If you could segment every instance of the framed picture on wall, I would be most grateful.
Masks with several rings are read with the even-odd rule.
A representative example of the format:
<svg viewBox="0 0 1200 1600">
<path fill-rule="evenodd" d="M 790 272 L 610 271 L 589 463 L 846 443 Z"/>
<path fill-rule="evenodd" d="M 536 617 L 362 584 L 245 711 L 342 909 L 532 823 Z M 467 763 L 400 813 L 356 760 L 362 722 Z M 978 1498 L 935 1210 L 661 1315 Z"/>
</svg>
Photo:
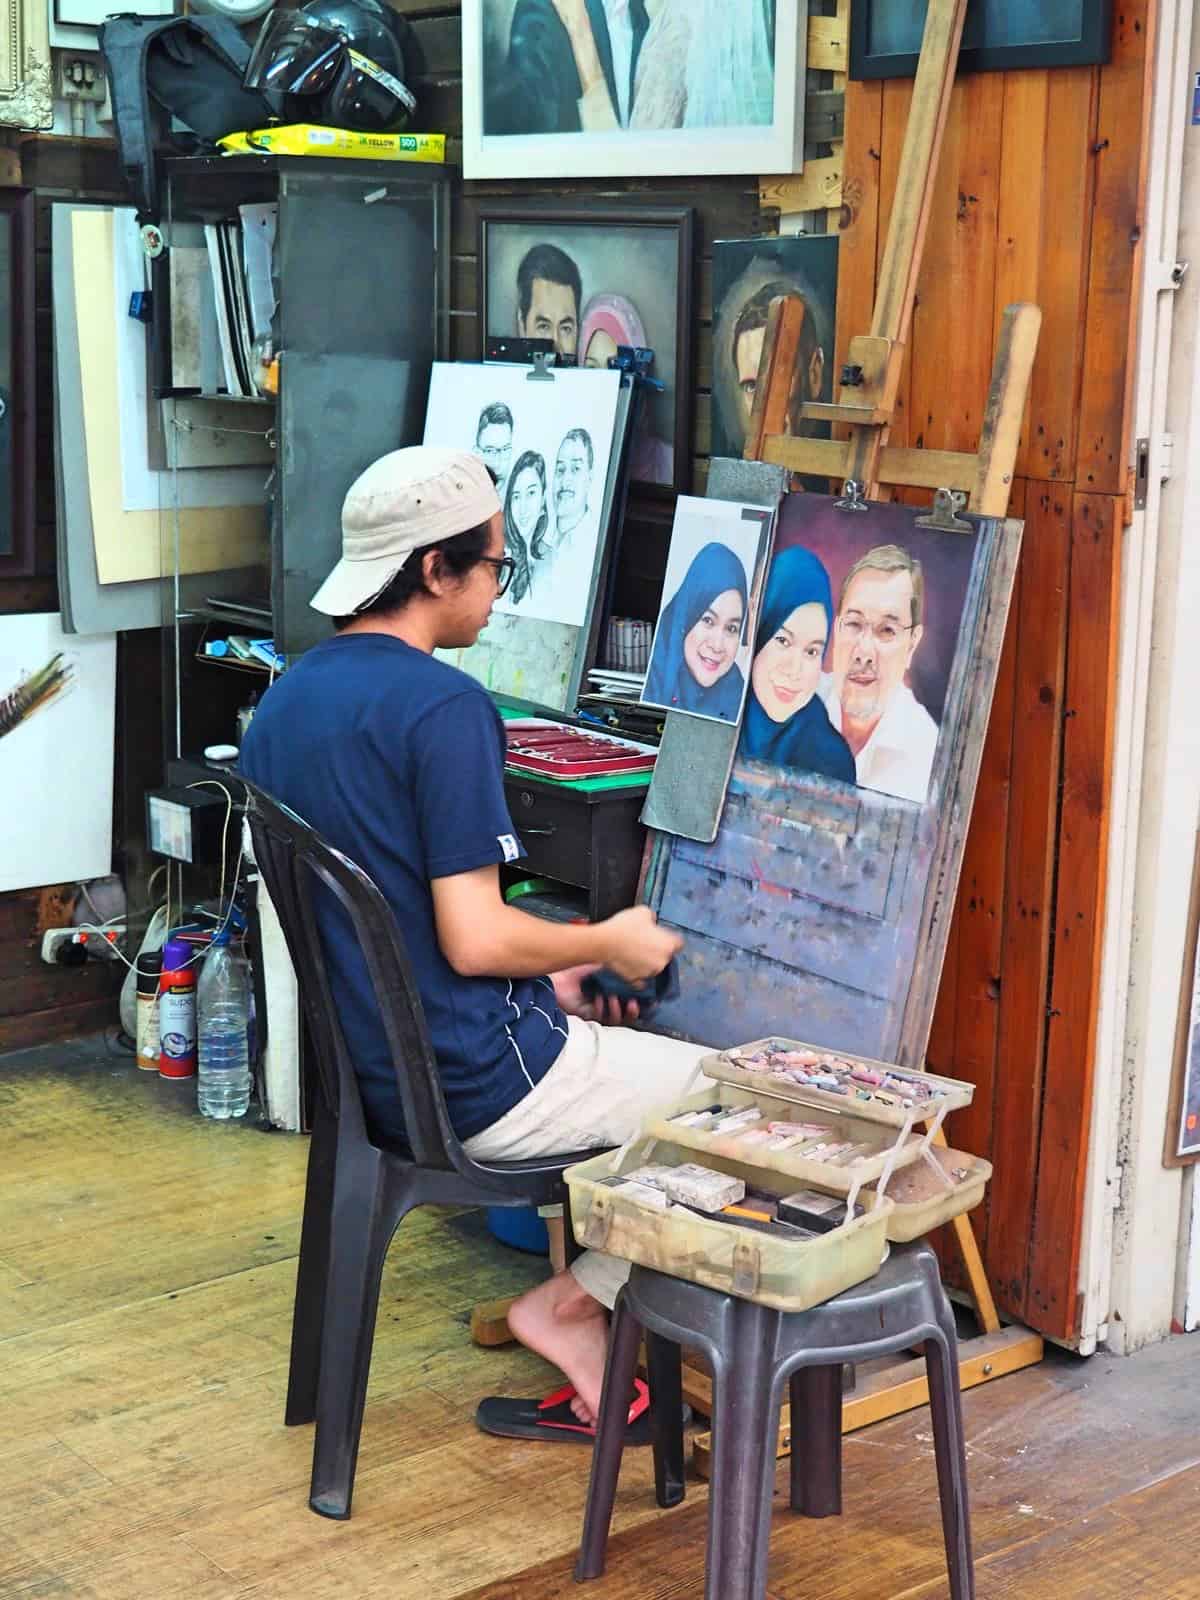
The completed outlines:
<svg viewBox="0 0 1200 1600">
<path fill-rule="evenodd" d="M 775 297 L 791 294 L 802 298 L 806 310 L 797 365 L 798 376 L 784 431 L 792 435 L 829 436 L 829 425 L 801 419 L 798 408 L 805 402 L 832 399 L 839 237 L 836 233 L 715 241 L 713 248 L 713 355 L 711 455 L 741 458 L 745 447 L 770 303 Z"/>
<path fill-rule="evenodd" d="M 49 129 L 53 126 L 53 108 L 49 30 L 50 12 L 46 0 L 11 0 L 0 16 L 0 124 L 28 130 Z"/>
<path fill-rule="evenodd" d="M 603 369 L 619 345 L 648 347 L 655 351 L 654 375 L 663 385 L 662 391 L 647 394 L 631 447 L 630 478 L 639 485 L 683 493 L 691 486 L 691 440 L 693 215 L 691 208 L 640 208 L 527 201 L 516 203 L 485 203 L 479 208 L 477 299 L 481 357 L 491 337 L 552 338 L 560 363 Z"/>
<path fill-rule="evenodd" d="M 462 0 L 464 173 L 467 178 L 600 177 L 798 172 L 802 166 L 808 0 L 533 0 Z"/>
<path fill-rule="evenodd" d="M 1176 1052 L 1164 1147 L 1163 1164 L 1168 1167 L 1190 1164 L 1200 1159 L 1200 840 L 1198 836 L 1194 861 L 1177 1026 Z"/>
<path fill-rule="evenodd" d="M 1111 50 L 1113 0 L 969 0 L 959 65 L 961 72 L 1094 64 L 1108 61 Z M 927 10 L 925 0 L 856 0 L 851 9 L 851 79 L 880 79 L 915 76 Z"/>
</svg>

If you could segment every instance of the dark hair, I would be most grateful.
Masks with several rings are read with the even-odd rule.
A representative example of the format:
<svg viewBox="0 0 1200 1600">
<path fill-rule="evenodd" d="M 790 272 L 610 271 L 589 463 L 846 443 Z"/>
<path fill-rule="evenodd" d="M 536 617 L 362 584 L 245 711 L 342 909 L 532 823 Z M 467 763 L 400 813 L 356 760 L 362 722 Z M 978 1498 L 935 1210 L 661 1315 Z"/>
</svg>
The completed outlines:
<svg viewBox="0 0 1200 1600">
<path fill-rule="evenodd" d="M 514 421 L 512 413 L 508 405 L 502 402 L 494 402 L 484 407 L 479 416 L 476 433 L 476 443 L 485 428 L 489 426 L 507 426 L 511 431 L 514 427 Z"/>
<path fill-rule="evenodd" d="M 490 524 L 486 522 L 411 552 L 400 569 L 392 576 L 382 590 L 352 614 L 333 618 L 335 629 L 339 631 L 363 617 L 395 613 L 403 609 L 415 596 L 430 593 L 424 574 L 424 556 L 434 554 L 438 573 L 453 578 L 463 578 L 486 554 L 490 537 Z M 496 474 L 487 466 L 493 486 L 499 483 Z"/>
<path fill-rule="evenodd" d="M 508 477 L 504 507 L 504 529 L 506 552 L 514 558 L 517 564 L 512 587 L 513 602 L 518 604 L 528 591 L 532 575 L 529 562 L 542 558 L 544 541 L 549 525 L 546 490 L 547 482 L 546 464 L 540 453 L 528 449 L 516 461 Z M 534 470 L 540 482 L 542 494 L 542 509 L 528 548 L 513 518 L 512 501 L 518 478 L 525 470 Z"/>
<path fill-rule="evenodd" d="M 582 301 L 582 281 L 580 271 L 574 262 L 562 249 L 550 244 L 543 243 L 533 246 L 526 254 L 518 267 L 517 282 L 519 313 L 523 323 L 530 310 L 534 280 L 539 279 L 570 288 L 575 299 L 575 313 L 578 320 Z"/>
<path fill-rule="evenodd" d="M 594 451 L 591 439 L 588 431 L 582 428 L 573 428 L 566 433 L 560 443 L 558 454 L 561 455 L 562 449 L 569 441 L 581 444 L 586 450 L 589 471 L 594 469 Z"/>
</svg>

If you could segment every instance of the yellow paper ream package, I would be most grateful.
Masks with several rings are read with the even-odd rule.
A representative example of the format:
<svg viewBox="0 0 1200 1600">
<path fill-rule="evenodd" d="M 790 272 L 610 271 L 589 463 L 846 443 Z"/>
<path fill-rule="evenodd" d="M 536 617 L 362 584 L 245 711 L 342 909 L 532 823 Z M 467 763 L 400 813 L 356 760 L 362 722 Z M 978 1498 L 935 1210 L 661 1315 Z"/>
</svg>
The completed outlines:
<svg viewBox="0 0 1200 1600">
<path fill-rule="evenodd" d="M 270 154 L 445 163 L 445 134 L 381 134 L 303 124 L 292 124 L 230 134 L 218 141 L 220 148 L 227 154 Z"/>
</svg>

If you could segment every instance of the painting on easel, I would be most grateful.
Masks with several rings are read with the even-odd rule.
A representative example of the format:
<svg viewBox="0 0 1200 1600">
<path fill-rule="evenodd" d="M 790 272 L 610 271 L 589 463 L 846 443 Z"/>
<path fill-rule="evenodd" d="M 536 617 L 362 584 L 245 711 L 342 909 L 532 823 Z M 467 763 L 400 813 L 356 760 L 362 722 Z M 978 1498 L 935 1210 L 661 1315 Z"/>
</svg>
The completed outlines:
<svg viewBox="0 0 1200 1600">
<path fill-rule="evenodd" d="M 677 503 L 662 601 L 641 704 L 737 725 L 745 699 L 752 612 L 771 519 L 761 508 L 684 496 Z"/>
<path fill-rule="evenodd" d="M 739 752 L 740 758 L 841 782 L 919 803 L 927 799 L 956 648 L 960 637 L 975 546 L 974 534 L 951 535 L 917 526 L 912 511 L 897 504 L 876 504 L 852 514 L 823 496 L 792 495 L 784 503 L 755 640 L 750 689 Z"/>
<path fill-rule="evenodd" d="M 774 1033 L 887 1061 L 918 1063 L 925 1045 L 944 937 L 997 672 L 1020 537 L 1020 524 L 972 517 L 959 530 L 925 525 L 928 513 L 894 503 L 841 502 L 818 495 L 789 495 L 783 500 L 755 638 L 743 730 L 716 838 L 710 845 L 660 832 L 648 852 L 643 898 L 688 940 L 679 967 L 688 1000 L 659 1009 L 656 1027 L 721 1047 Z"/>
</svg>

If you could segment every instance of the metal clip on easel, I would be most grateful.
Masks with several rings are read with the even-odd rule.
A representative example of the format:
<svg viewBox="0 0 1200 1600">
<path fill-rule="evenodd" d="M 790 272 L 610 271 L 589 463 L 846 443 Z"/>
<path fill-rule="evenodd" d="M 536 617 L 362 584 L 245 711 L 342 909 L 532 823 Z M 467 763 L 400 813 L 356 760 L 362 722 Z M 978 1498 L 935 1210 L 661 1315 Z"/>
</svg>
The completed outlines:
<svg viewBox="0 0 1200 1600">
<path fill-rule="evenodd" d="M 639 384 L 660 393 L 665 391 L 665 383 L 651 375 L 656 353 L 651 348 L 624 346 L 618 346 L 616 354 L 608 358 L 608 368 L 631 374 Z"/>
<path fill-rule="evenodd" d="M 966 493 L 948 488 L 938 488 L 935 492 L 932 512 L 916 519 L 917 526 L 950 532 L 974 532 L 973 524 L 957 515 L 967 506 L 968 498 Z"/>
<path fill-rule="evenodd" d="M 527 381 L 554 382 L 554 373 L 550 369 L 555 365 L 556 357 L 554 350 L 535 350 L 530 352 L 531 369 L 527 376 Z"/>
<path fill-rule="evenodd" d="M 856 479 L 850 479 L 845 482 L 843 497 L 835 501 L 836 508 L 849 512 L 866 512 L 870 509 L 869 504 L 864 495 L 864 485 Z"/>
</svg>

